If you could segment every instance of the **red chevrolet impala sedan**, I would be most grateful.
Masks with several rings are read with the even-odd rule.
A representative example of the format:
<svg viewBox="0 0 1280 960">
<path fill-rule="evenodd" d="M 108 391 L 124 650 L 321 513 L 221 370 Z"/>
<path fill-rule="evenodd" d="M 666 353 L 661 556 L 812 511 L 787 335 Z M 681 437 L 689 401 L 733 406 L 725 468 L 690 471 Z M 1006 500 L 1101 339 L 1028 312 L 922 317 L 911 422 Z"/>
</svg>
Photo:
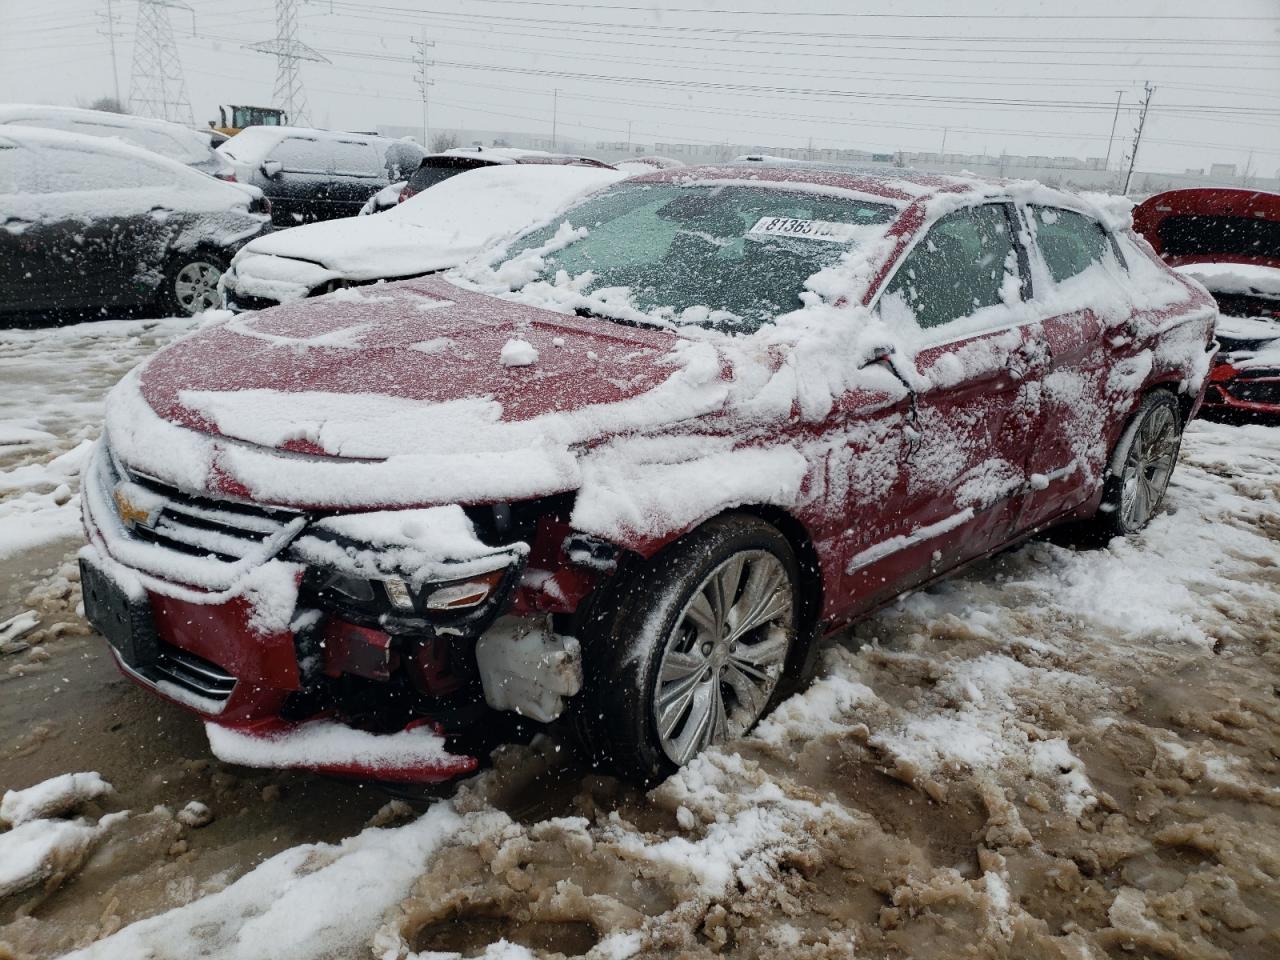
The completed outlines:
<svg viewBox="0 0 1280 960">
<path fill-rule="evenodd" d="M 914 588 L 1064 520 L 1086 520 L 1117 536 L 1137 531 L 1156 515 L 1214 352 L 1212 299 L 1163 265 L 1119 213 L 1035 184 L 915 175 L 889 177 L 814 168 L 725 167 L 666 170 L 619 183 L 452 274 L 362 287 L 214 323 L 169 347 L 124 379 L 108 399 L 105 432 L 85 472 L 84 608 L 128 676 L 204 717 L 214 752 L 225 760 L 423 783 L 474 770 L 469 737 L 504 711 L 537 724 L 570 719 L 593 755 L 638 780 L 664 776 L 708 746 L 743 734 L 805 677 L 819 638 Z"/>
</svg>

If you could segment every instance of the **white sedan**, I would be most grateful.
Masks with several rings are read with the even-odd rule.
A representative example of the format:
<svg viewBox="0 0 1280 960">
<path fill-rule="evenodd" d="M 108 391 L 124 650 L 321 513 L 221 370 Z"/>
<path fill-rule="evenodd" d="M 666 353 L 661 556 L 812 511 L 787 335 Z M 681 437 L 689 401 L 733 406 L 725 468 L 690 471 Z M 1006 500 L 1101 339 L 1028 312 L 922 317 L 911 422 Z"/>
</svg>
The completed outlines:
<svg viewBox="0 0 1280 960">
<path fill-rule="evenodd" d="M 226 308 L 236 311 L 263 309 L 346 286 L 422 275 L 454 267 L 492 243 L 554 217 L 589 194 L 626 177 L 626 173 L 605 167 L 512 164 L 476 169 L 448 179 L 376 217 L 353 217 L 304 225 L 257 238 L 238 253 L 222 281 Z"/>
</svg>

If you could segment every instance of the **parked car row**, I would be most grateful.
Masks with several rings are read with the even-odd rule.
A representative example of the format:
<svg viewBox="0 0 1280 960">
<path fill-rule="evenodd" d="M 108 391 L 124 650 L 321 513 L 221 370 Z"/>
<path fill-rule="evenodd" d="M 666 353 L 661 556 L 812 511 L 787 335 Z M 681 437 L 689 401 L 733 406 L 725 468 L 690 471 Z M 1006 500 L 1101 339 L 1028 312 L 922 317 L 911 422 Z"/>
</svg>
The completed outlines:
<svg viewBox="0 0 1280 960">
<path fill-rule="evenodd" d="M 0 316 L 63 310 L 92 313 L 108 308 L 147 308 L 162 315 L 191 314 L 220 305 L 219 279 L 237 248 L 269 226 L 269 205 L 257 188 L 213 178 L 188 166 L 122 140 L 19 125 L 0 125 Z"/>
<path fill-rule="evenodd" d="M 1080 520 L 1109 535 L 1135 533 L 1158 515 L 1185 426 L 1203 399 L 1217 308 L 1202 286 L 1166 266 L 1123 220 L 1077 196 L 1031 184 L 909 174 L 874 176 L 811 166 L 754 164 L 658 171 L 630 178 L 601 166 L 509 163 L 456 175 L 417 194 L 391 213 L 280 232 L 254 241 L 238 256 L 230 290 L 278 265 L 297 299 L 214 323 L 160 352 L 116 386 L 81 491 L 90 548 L 81 555 L 85 610 L 130 678 L 201 716 L 222 759 L 404 781 L 440 781 L 476 769 L 475 740 L 504 713 L 535 723 L 572 722 L 592 755 L 627 776 L 648 782 L 748 729 L 808 675 L 821 638 L 900 595 L 1055 524 Z M 335 280 L 366 279 L 429 235 L 485 247 L 457 271 L 305 296 Z M 523 227 L 485 237 L 458 209 L 487 222 L 524 189 L 542 199 L 522 206 Z M 432 263 L 399 260 L 391 271 L 421 272 Z"/>
</svg>

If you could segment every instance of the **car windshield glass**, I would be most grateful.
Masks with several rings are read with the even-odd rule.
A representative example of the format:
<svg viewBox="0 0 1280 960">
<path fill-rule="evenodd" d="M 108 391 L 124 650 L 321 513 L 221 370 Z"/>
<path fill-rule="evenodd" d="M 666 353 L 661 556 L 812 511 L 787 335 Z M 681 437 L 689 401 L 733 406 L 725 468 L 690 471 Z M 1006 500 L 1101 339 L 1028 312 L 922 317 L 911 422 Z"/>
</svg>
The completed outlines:
<svg viewBox="0 0 1280 960">
<path fill-rule="evenodd" d="M 880 231 L 896 214 L 891 205 L 762 186 L 690 186 L 664 183 L 621 185 L 581 205 L 556 222 L 521 239 L 513 255 L 526 256 L 537 269 L 535 279 L 574 289 L 600 303 L 602 313 L 613 313 L 609 305 L 626 304 L 618 319 L 636 310 L 658 320 L 749 332 L 799 306 L 806 279 L 835 263 L 854 246 Z M 562 221 L 585 234 L 562 247 L 538 255 L 539 247 L 555 248 Z"/>
</svg>

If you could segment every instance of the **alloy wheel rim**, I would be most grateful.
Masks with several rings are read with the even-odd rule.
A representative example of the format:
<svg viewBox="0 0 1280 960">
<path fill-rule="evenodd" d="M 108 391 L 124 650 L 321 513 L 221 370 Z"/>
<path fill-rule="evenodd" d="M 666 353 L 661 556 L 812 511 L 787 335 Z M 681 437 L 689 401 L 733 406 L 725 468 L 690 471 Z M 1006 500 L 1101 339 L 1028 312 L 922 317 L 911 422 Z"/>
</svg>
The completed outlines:
<svg viewBox="0 0 1280 960">
<path fill-rule="evenodd" d="M 653 693 L 653 714 L 662 750 L 676 765 L 683 765 L 707 747 L 742 735 L 761 717 L 780 678 L 791 644 L 793 629 L 793 589 L 781 560 L 766 550 L 739 552 L 716 567 L 701 581 L 682 610 L 664 646 Z"/>
<path fill-rule="evenodd" d="M 1161 503 L 1177 457 L 1178 445 L 1176 422 L 1173 414 L 1167 407 L 1161 406 L 1152 410 L 1137 428 L 1127 455 L 1124 469 L 1121 502 L 1122 518 L 1129 529 L 1136 529 L 1149 521 L 1155 514 Z"/>
<path fill-rule="evenodd" d="M 177 273 L 174 280 L 174 292 L 177 303 L 189 315 L 217 307 L 217 289 L 221 271 L 216 265 L 203 261 L 196 261 L 184 265 Z"/>
</svg>

